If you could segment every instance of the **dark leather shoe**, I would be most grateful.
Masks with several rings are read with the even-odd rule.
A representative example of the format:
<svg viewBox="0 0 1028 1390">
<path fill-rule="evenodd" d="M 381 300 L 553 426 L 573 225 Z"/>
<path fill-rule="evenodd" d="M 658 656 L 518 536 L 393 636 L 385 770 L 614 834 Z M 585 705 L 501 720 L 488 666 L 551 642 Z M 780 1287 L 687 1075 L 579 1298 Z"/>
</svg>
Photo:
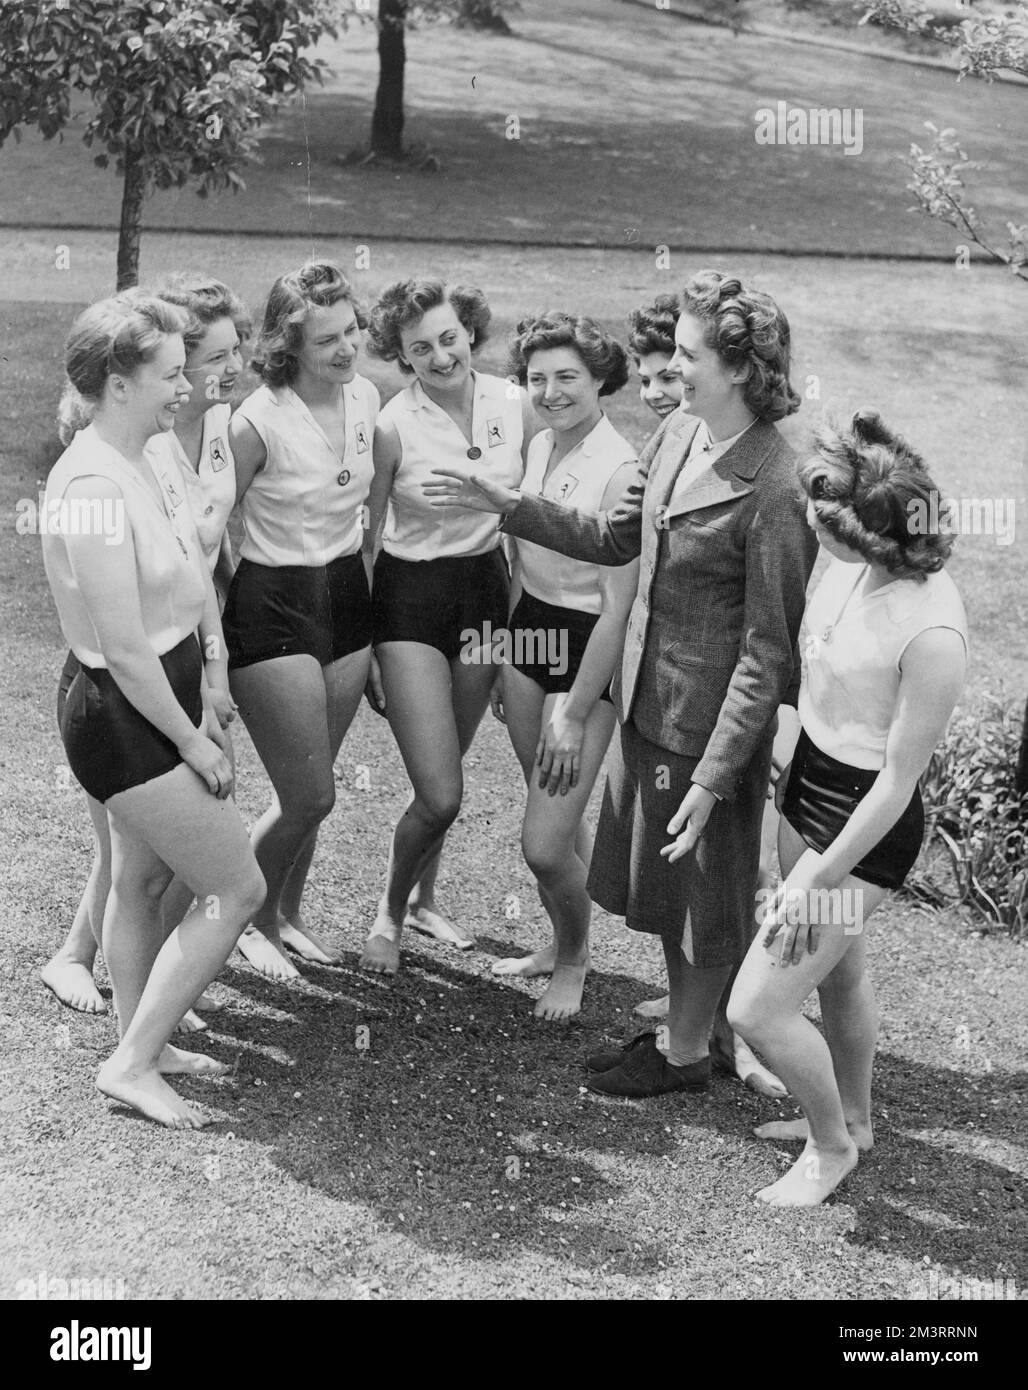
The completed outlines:
<svg viewBox="0 0 1028 1390">
<path fill-rule="evenodd" d="M 656 1047 L 655 1040 L 650 1048 L 639 1047 L 632 1049 L 619 1065 L 607 1072 L 591 1076 L 587 1082 L 588 1090 L 598 1094 L 624 1098 L 642 1098 L 662 1095 L 678 1091 L 697 1092 L 704 1091 L 709 1087 L 711 1070 L 710 1058 L 706 1057 L 685 1066 L 673 1066 Z"/>
<path fill-rule="evenodd" d="M 603 1073 L 616 1067 L 635 1050 L 642 1047 L 656 1049 L 656 1034 L 652 1031 L 646 1031 L 637 1035 L 623 1047 L 595 1053 L 586 1057 L 585 1065 L 588 1070 L 595 1073 Z"/>
</svg>

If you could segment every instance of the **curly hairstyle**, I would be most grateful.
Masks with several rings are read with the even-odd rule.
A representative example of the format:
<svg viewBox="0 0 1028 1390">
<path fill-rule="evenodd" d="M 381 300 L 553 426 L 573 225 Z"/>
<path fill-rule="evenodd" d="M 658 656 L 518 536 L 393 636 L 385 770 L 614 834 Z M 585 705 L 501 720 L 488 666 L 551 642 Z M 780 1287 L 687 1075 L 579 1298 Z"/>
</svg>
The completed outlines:
<svg viewBox="0 0 1028 1390">
<path fill-rule="evenodd" d="M 633 309 L 628 316 L 629 337 L 628 345 L 637 365 L 640 357 L 655 353 L 665 354 L 670 357 L 675 351 L 675 326 L 680 313 L 680 305 L 677 296 L 669 294 L 659 296 L 649 305 Z"/>
<path fill-rule="evenodd" d="M 141 365 L 151 361 L 166 337 L 183 333 L 187 319 L 179 308 L 155 296 L 133 289 L 95 303 L 82 312 L 73 323 L 65 344 L 66 380 L 58 409 L 58 431 L 62 443 L 68 445 L 76 432 L 90 423 L 101 400 L 108 380 L 112 375 L 133 376 Z"/>
<path fill-rule="evenodd" d="M 151 292 L 158 297 L 183 309 L 189 318 L 183 336 L 187 356 L 194 351 L 211 325 L 225 318 L 231 319 L 241 340 L 246 341 L 252 329 L 252 321 L 242 300 L 222 282 L 210 276 L 190 273 L 177 273 L 160 282 Z"/>
<path fill-rule="evenodd" d="M 628 357 L 622 345 L 593 319 L 552 310 L 539 316 L 520 320 L 509 343 L 506 374 L 515 376 L 522 386 L 526 384 L 530 358 L 538 351 L 566 347 L 574 350 L 592 377 L 601 383 L 599 396 L 611 395 L 624 386 L 628 378 Z"/>
<path fill-rule="evenodd" d="M 352 287 L 335 262 L 328 260 L 314 260 L 276 279 L 269 294 L 259 335 L 250 364 L 268 386 L 275 387 L 289 386 L 296 378 L 299 370 L 298 356 L 303 346 L 305 321 L 313 308 L 327 308 L 345 299 L 353 307 L 357 323 L 362 330 L 367 327 L 367 319 Z"/>
<path fill-rule="evenodd" d="M 866 562 L 883 565 L 891 575 L 922 580 L 943 567 L 952 550 L 954 537 L 945 530 L 929 531 L 914 524 L 914 514 L 930 511 L 933 493 L 938 506 L 939 493 L 922 460 L 899 435 L 889 430 L 875 411 L 861 411 L 854 415 L 849 431 L 827 423 L 814 435 L 817 455 L 799 468 L 799 478 L 821 525 L 840 544 L 860 554 Z"/>
<path fill-rule="evenodd" d="M 386 361 L 396 361 L 403 373 L 413 375 L 413 369 L 402 357 L 402 330 L 419 322 L 428 311 L 448 303 L 471 338 L 473 350 L 477 351 L 487 340 L 491 311 L 482 291 L 478 287 L 463 285 L 449 285 L 438 279 L 409 279 L 388 284 L 371 310 L 369 324 L 369 346 L 374 355 Z"/>
<path fill-rule="evenodd" d="M 704 340 L 729 367 L 747 366 L 748 375 L 743 387 L 744 403 L 760 419 L 770 421 L 782 419 L 799 409 L 801 399 L 789 381 L 790 351 L 790 331 L 787 317 L 769 295 L 745 288 L 738 278 L 713 270 L 698 272 L 687 284 L 681 294 L 681 311 L 699 318 L 705 326 Z"/>
</svg>

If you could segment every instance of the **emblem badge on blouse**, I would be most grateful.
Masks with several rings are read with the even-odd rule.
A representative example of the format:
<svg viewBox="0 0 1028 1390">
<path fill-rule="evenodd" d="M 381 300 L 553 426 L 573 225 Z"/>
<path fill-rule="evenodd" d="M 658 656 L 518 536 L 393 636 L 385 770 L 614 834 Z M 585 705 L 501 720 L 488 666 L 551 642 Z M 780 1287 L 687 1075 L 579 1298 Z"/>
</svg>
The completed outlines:
<svg viewBox="0 0 1028 1390">
<path fill-rule="evenodd" d="M 362 422 L 356 424 L 355 429 L 355 436 L 357 452 L 362 453 L 367 451 L 369 447 L 365 424 Z"/>
<path fill-rule="evenodd" d="M 212 470 L 216 472 L 225 469 L 228 465 L 228 460 L 222 440 L 219 438 L 212 441 L 210 447 L 210 458 Z"/>
<path fill-rule="evenodd" d="M 505 443 L 505 437 L 502 418 L 498 418 L 487 421 L 487 436 L 489 447 L 492 448 Z"/>
</svg>

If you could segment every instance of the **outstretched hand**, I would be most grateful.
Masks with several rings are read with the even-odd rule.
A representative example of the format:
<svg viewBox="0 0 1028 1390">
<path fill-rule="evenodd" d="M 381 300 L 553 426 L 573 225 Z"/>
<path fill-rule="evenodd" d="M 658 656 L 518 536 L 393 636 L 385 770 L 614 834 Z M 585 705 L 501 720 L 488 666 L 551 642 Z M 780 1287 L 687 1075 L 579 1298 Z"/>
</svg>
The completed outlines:
<svg viewBox="0 0 1028 1390">
<path fill-rule="evenodd" d="M 466 473 L 453 469 L 437 468 L 432 470 L 432 477 L 438 481 L 428 481 L 422 484 L 423 491 L 433 507 L 457 507 L 482 512 L 503 513 L 516 506 L 521 494 L 476 473 Z"/>
</svg>

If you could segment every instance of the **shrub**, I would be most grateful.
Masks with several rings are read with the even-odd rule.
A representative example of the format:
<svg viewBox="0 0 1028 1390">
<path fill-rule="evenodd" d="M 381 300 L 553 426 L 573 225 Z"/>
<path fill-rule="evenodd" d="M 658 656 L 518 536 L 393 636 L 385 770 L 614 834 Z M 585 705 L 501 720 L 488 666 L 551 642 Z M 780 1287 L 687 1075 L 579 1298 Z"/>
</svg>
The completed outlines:
<svg viewBox="0 0 1028 1390">
<path fill-rule="evenodd" d="M 941 856 L 928 854 L 926 871 L 909 882 L 911 893 L 937 905 L 953 901 L 967 906 L 983 923 L 1002 927 L 1018 938 L 1028 933 L 1028 795 L 1019 795 L 1015 782 L 1022 727 L 1021 709 L 988 695 L 978 710 L 955 717 L 921 781 L 927 821 L 926 848 L 943 847 L 952 872 L 953 885 L 947 890 L 934 873 Z"/>
</svg>

